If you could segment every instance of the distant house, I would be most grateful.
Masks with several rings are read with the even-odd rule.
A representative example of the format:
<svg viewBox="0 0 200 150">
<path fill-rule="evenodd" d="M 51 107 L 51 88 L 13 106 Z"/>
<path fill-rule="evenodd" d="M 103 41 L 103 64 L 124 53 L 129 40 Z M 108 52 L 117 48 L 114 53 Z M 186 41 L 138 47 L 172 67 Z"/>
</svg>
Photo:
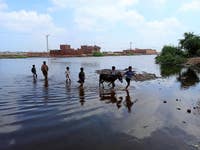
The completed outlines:
<svg viewBox="0 0 200 150">
<path fill-rule="evenodd" d="M 124 54 L 131 54 L 144 55 L 150 55 L 157 54 L 157 51 L 152 49 L 141 49 L 135 48 L 137 49 L 129 50 L 123 50 Z"/>
<path fill-rule="evenodd" d="M 85 55 L 88 56 L 93 55 L 94 52 L 100 52 L 101 47 L 100 49 L 100 47 L 95 45 L 93 46 L 83 45 L 78 49 L 71 48 L 71 46 L 69 45 L 65 45 L 61 44 L 60 46 L 60 50 L 50 50 L 50 56 L 56 57 L 57 56 L 81 56 Z"/>
<path fill-rule="evenodd" d="M 49 53 L 47 52 L 27 52 L 27 56 L 30 57 L 48 57 L 49 55 Z"/>
</svg>

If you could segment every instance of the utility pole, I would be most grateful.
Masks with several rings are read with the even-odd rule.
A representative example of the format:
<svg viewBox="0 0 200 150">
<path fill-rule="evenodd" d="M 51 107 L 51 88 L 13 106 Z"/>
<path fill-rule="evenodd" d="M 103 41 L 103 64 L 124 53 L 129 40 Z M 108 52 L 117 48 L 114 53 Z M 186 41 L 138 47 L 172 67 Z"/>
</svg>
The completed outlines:
<svg viewBox="0 0 200 150">
<path fill-rule="evenodd" d="M 46 42 L 47 54 L 49 57 L 49 53 L 48 55 L 49 52 L 48 41 L 49 34 L 47 34 L 46 37 Z"/>
<path fill-rule="evenodd" d="M 132 50 L 132 42 L 130 42 L 130 50 Z"/>
</svg>

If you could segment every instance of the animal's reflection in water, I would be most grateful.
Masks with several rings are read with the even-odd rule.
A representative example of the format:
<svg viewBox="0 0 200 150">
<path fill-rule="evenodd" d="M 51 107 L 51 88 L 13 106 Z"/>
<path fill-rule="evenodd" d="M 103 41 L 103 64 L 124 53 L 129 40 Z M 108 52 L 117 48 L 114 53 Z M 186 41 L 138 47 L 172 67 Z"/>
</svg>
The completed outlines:
<svg viewBox="0 0 200 150">
<path fill-rule="evenodd" d="M 99 94 L 100 92 L 100 99 L 101 101 L 105 101 L 107 103 L 115 103 L 118 109 L 122 107 L 122 103 L 128 110 L 128 112 L 131 112 L 131 108 L 133 105 L 133 104 L 137 102 L 137 100 L 133 101 L 132 101 L 128 90 L 126 90 L 126 94 L 125 99 L 123 102 L 123 97 L 121 96 L 117 98 L 116 93 L 114 89 L 107 89 L 109 90 L 100 89 Z"/>
<path fill-rule="evenodd" d="M 85 94 L 84 89 L 85 88 L 81 87 L 79 89 L 79 95 L 80 101 L 79 101 L 81 104 L 83 106 L 85 102 Z"/>
<path fill-rule="evenodd" d="M 116 103 L 116 105 L 119 109 L 121 107 L 121 103 L 123 99 L 121 96 L 118 101 L 118 99 L 117 99 L 115 90 L 113 89 L 106 90 L 102 89 L 101 88 L 99 94 L 100 92 L 100 100 L 102 101 L 106 101 L 106 103 Z"/>
</svg>

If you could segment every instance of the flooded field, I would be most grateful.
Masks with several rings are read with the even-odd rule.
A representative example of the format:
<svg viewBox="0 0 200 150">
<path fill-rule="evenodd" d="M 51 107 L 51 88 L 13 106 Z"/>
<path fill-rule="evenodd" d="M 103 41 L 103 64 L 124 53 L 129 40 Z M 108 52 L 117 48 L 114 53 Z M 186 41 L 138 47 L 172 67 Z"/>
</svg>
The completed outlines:
<svg viewBox="0 0 200 150">
<path fill-rule="evenodd" d="M 135 149 L 144 150 L 148 149 L 157 150 L 185 150 L 192 149 L 196 150 L 200 149 L 200 92 L 199 75 L 198 71 L 186 68 L 163 66 L 155 65 L 154 60 L 155 56 L 117 56 L 115 57 L 91 57 L 69 58 L 38 58 L 16 59 L 0 59 L 0 150 L 22 149 L 29 150 L 54 150 L 58 149 L 69 150 L 75 149 L 90 150 L 131 150 Z M 126 82 L 121 83 L 117 80 L 115 90 L 111 90 L 107 85 L 105 89 L 99 88 L 99 76 L 95 71 L 101 69 L 110 69 L 114 64 L 117 69 L 124 69 L 131 65 L 137 73 L 144 71 L 150 73 L 155 73 L 160 79 L 138 82 L 132 81 L 128 91 L 125 91 Z M 86 75 L 86 80 L 83 88 L 79 88 L 77 81 L 80 67 L 83 67 Z M 40 68 L 44 60 L 49 67 L 49 79 L 45 81 Z M 70 66 L 71 77 L 72 81 L 71 85 L 66 84 L 65 79 L 65 70 L 66 66 Z M 34 63 L 37 69 L 38 79 L 34 82 L 31 72 L 31 68 Z"/>
</svg>

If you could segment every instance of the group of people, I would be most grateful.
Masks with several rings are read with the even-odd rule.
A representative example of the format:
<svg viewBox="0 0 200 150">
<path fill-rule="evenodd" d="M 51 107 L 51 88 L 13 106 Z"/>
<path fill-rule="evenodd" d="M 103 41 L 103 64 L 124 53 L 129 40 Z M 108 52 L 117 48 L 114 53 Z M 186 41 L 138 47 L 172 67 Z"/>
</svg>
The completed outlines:
<svg viewBox="0 0 200 150">
<path fill-rule="evenodd" d="M 41 67 L 41 70 L 45 78 L 46 81 L 48 77 L 48 69 L 49 71 L 47 64 L 46 66 L 46 61 L 43 61 L 43 63 Z M 32 67 L 31 71 L 33 75 L 33 78 L 36 79 L 37 79 L 37 74 L 35 65 L 32 65 Z"/>
<path fill-rule="evenodd" d="M 127 71 L 122 75 L 125 76 L 125 79 L 127 83 L 127 85 L 125 89 L 128 89 L 129 85 L 130 87 L 130 82 L 133 76 L 135 76 L 135 72 L 131 70 L 133 69 L 131 68 L 133 67 L 129 66 Z M 80 68 L 79 76 L 78 76 L 79 78 L 78 83 L 80 83 L 80 87 L 84 87 L 83 86 L 85 79 L 85 75 L 83 67 Z M 45 80 L 49 79 L 48 78 L 48 71 L 49 69 L 46 63 L 46 61 L 43 61 L 43 63 L 41 67 L 41 70 L 44 76 Z M 71 83 L 70 72 L 70 70 L 68 66 L 67 65 L 65 73 L 66 77 L 66 81 L 67 83 Z M 34 79 L 38 78 L 37 77 L 36 69 L 35 65 L 32 65 L 32 69 L 31 69 L 33 76 Z M 115 66 L 112 66 L 111 75 L 112 76 L 113 74 L 113 76 L 117 74 L 117 72 Z"/>
<path fill-rule="evenodd" d="M 41 67 L 41 70 L 46 81 L 48 78 L 48 71 L 49 69 L 46 63 L 46 61 L 43 61 L 43 63 Z M 79 78 L 78 83 L 80 83 L 80 87 L 84 87 L 83 86 L 85 79 L 85 75 L 84 70 L 81 66 L 79 74 Z M 66 74 L 66 82 L 70 84 L 71 83 L 70 72 L 69 67 L 66 67 L 65 76 Z M 31 71 L 33 75 L 33 78 L 36 79 L 37 79 L 37 76 L 36 69 L 35 65 L 32 65 L 32 67 Z"/>
<path fill-rule="evenodd" d="M 132 77 L 136 75 L 134 71 L 132 71 L 132 66 L 129 66 L 127 71 L 122 75 L 125 76 L 125 79 L 127 83 L 127 85 L 125 89 L 128 89 L 129 85 L 130 87 L 130 82 L 132 78 Z M 112 66 L 111 75 L 116 75 L 117 73 L 115 66 Z"/>
</svg>

